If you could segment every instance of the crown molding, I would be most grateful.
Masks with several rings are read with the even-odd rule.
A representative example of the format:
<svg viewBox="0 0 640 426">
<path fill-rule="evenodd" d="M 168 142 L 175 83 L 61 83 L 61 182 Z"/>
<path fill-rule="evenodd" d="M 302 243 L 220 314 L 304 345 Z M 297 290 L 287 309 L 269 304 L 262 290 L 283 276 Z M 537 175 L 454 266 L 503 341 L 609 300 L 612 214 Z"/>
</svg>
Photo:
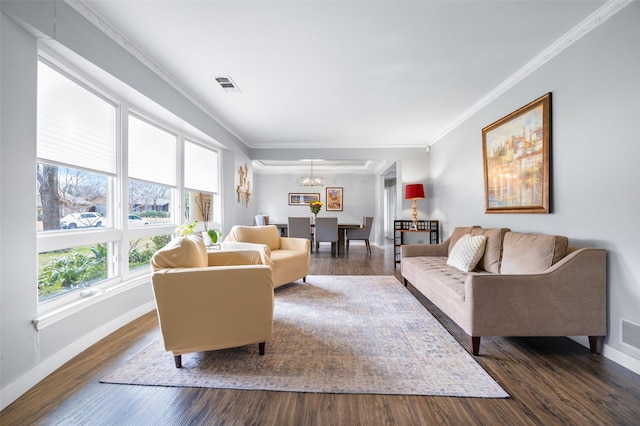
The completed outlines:
<svg viewBox="0 0 640 426">
<path fill-rule="evenodd" d="M 167 71 L 162 67 L 117 29 L 94 9 L 85 2 L 81 0 L 65 0 L 63 1 L 96 27 L 142 63 L 153 72 L 161 78 L 228 132 L 245 145 L 250 148 L 249 144 L 232 129 L 220 121 L 210 109 L 196 96 L 192 93 L 178 81 Z"/>
<path fill-rule="evenodd" d="M 511 88 L 577 41 L 596 28 L 629 4 L 635 0 L 610 0 L 544 50 L 486 95 L 454 121 L 447 126 L 431 143 L 430 145 L 434 144 L 481 110 Z"/>
</svg>

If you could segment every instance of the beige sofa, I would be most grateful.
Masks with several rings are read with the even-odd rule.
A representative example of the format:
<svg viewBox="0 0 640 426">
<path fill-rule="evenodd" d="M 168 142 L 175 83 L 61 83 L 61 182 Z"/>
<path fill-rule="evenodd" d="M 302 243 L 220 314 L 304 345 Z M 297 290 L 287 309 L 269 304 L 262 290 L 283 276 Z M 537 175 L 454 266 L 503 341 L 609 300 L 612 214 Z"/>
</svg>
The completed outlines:
<svg viewBox="0 0 640 426">
<path fill-rule="evenodd" d="M 151 261 L 153 290 L 164 348 L 173 354 L 176 367 L 182 367 L 182 354 L 236 347 L 258 342 L 261 356 L 265 351 L 265 343 L 272 335 L 274 300 L 271 268 L 262 264 L 261 256 L 256 250 L 214 251 L 207 253 L 202 240 L 196 237 L 181 237 L 173 240 L 166 246 L 154 254 Z"/>
<path fill-rule="evenodd" d="M 438 245 L 405 245 L 401 247 L 401 273 L 405 284 L 410 283 L 463 329 L 469 335 L 470 351 L 478 356 L 481 336 L 588 336 L 591 352 L 597 354 L 607 327 L 606 251 L 601 249 L 570 247 L 566 237 L 517 233 L 506 229 L 485 229 L 478 227 L 459 227 L 454 230 L 450 238 Z M 462 237 L 466 241 L 485 241 L 478 265 L 470 272 L 466 272 L 446 263 L 455 263 L 451 254 Z"/>
<path fill-rule="evenodd" d="M 231 230 L 221 245 L 223 250 L 234 249 L 255 249 L 261 253 L 263 264 L 270 266 L 273 272 L 274 289 L 275 288 L 302 278 L 304 282 L 310 271 L 310 239 L 302 238 L 281 237 L 276 225 L 258 226 L 246 226 L 236 225 Z"/>
</svg>

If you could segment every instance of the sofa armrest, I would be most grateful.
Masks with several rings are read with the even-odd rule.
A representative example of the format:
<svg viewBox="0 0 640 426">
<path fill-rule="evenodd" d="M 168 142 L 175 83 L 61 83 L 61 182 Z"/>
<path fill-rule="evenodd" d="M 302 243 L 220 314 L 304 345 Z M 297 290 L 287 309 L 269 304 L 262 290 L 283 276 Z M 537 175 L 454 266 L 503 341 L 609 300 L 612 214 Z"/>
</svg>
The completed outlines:
<svg viewBox="0 0 640 426">
<path fill-rule="evenodd" d="M 262 264 L 266 265 L 273 266 L 273 262 L 271 260 L 271 249 L 265 244 L 242 242 L 228 241 L 224 241 L 221 245 L 221 250 L 226 251 L 236 251 L 251 250 L 259 252 L 262 260 Z"/>
<path fill-rule="evenodd" d="M 289 250 L 300 251 L 310 254 L 310 240 L 306 238 L 282 237 L 280 239 L 280 248 L 285 250 Z"/>
<path fill-rule="evenodd" d="M 450 238 L 438 244 L 410 244 L 401 246 L 401 257 L 433 256 L 442 256 L 447 257 Z"/>
<path fill-rule="evenodd" d="M 470 274 L 465 281 L 465 324 L 459 324 L 471 336 L 491 335 L 496 336 L 604 336 L 606 332 L 607 291 L 606 286 L 606 251 L 601 249 L 583 248 L 573 252 L 542 273 L 521 275 L 481 274 Z"/>
</svg>

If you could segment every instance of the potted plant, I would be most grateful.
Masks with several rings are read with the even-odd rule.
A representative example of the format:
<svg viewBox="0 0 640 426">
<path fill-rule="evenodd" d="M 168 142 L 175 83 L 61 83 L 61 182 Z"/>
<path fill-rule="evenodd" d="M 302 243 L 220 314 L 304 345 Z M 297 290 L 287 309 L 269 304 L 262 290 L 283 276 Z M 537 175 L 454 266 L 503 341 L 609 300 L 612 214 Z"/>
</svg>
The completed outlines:
<svg viewBox="0 0 640 426">
<path fill-rule="evenodd" d="M 208 224 L 211 218 L 212 206 L 211 195 L 200 192 L 195 198 L 195 202 L 198 208 L 203 221 L 204 229 L 202 233 L 203 240 L 206 246 L 212 246 L 217 247 L 221 234 L 219 230 L 214 228 L 210 229 L 208 228 Z"/>
<path fill-rule="evenodd" d="M 219 246 L 218 242 L 221 236 L 221 232 L 217 229 L 213 228 L 214 229 L 209 229 L 203 234 L 203 238 L 204 237 L 206 233 L 205 244 L 206 245 L 210 245 L 214 247 L 214 248 L 219 247 Z M 206 240 L 208 239 L 209 241 Z"/>
</svg>

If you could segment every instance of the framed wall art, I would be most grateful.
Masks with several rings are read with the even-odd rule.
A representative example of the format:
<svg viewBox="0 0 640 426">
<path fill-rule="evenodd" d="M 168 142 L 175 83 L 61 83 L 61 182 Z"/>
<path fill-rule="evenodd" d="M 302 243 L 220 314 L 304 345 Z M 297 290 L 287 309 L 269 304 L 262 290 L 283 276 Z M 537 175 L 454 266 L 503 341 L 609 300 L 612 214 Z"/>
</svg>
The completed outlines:
<svg viewBox="0 0 640 426">
<path fill-rule="evenodd" d="M 483 158 L 485 191 L 485 213 L 549 213 L 549 181 L 551 130 L 551 92 L 541 97 L 482 129 Z"/>
<path fill-rule="evenodd" d="M 313 201 L 320 201 L 320 193 L 288 193 L 288 205 L 304 206 L 308 206 Z"/>
<path fill-rule="evenodd" d="M 343 187 L 326 187 L 326 211 L 343 211 Z"/>
</svg>

